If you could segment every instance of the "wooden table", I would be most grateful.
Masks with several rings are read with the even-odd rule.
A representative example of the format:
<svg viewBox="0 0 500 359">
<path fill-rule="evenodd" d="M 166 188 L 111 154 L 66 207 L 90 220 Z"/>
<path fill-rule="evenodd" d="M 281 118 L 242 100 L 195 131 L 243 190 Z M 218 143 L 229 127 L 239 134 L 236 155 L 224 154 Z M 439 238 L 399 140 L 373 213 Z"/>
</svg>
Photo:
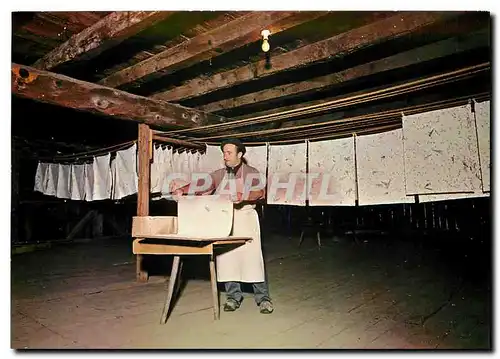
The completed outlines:
<svg viewBox="0 0 500 359">
<path fill-rule="evenodd" d="M 242 245 L 252 239 L 247 237 L 202 238 L 188 238 L 172 234 L 148 234 L 140 238 L 133 241 L 133 254 L 163 255 L 174 255 L 168 288 L 160 323 L 165 324 L 169 316 L 171 303 L 173 298 L 177 293 L 179 289 L 180 277 L 182 269 L 182 264 L 180 256 L 187 255 L 210 255 L 210 274 L 212 291 L 214 318 L 217 321 L 220 317 L 220 311 L 215 262 L 215 257 L 214 248 L 218 247 L 232 245 Z"/>
</svg>

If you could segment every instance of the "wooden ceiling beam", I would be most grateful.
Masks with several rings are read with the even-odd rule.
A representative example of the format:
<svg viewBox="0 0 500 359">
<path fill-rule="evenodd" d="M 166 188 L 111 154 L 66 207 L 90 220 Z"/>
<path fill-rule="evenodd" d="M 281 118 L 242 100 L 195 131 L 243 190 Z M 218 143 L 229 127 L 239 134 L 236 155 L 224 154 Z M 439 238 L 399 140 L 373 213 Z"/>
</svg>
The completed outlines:
<svg viewBox="0 0 500 359">
<path fill-rule="evenodd" d="M 139 63 L 119 71 L 99 81 L 100 84 L 110 87 L 117 87 L 140 79 L 157 72 L 162 71 L 161 75 L 165 75 L 218 55 L 222 52 L 227 52 L 261 39 L 261 31 L 267 28 L 274 34 L 327 14 L 327 12 L 294 12 L 272 11 L 270 12 L 253 12 L 229 22 L 219 27 L 199 35 Z"/>
<path fill-rule="evenodd" d="M 173 14 L 173 12 L 165 11 L 122 11 L 111 13 L 93 25 L 74 35 L 61 45 L 50 52 L 35 62 L 32 66 L 37 69 L 48 70 L 68 61 L 77 59 L 89 59 L 96 56 L 105 50 L 113 47 L 128 38 L 136 34 Z"/>
<path fill-rule="evenodd" d="M 399 12 L 395 15 L 337 35 L 332 37 L 297 49 L 293 51 L 276 56 L 271 59 L 271 67 L 266 66 L 267 59 L 232 70 L 215 74 L 206 79 L 199 78 L 188 81 L 185 85 L 150 96 L 153 98 L 168 101 L 178 101 L 200 96 L 218 90 L 274 74 L 281 71 L 289 70 L 320 61 L 324 61 L 334 57 L 339 57 L 375 43 L 405 35 L 423 27 L 448 18 L 459 13 L 453 12 Z"/>
<path fill-rule="evenodd" d="M 17 11 L 19 12 L 12 12 L 12 34 L 14 34 L 18 31 L 25 25 L 31 21 L 32 21 L 36 14 L 36 12 Z"/>
<path fill-rule="evenodd" d="M 214 102 L 198 107 L 198 109 L 208 112 L 214 112 L 270 100 L 280 97 L 302 94 L 309 91 L 320 90 L 327 87 L 336 85 L 340 83 L 383 72 L 399 69 L 420 63 L 434 60 L 455 54 L 490 45 L 489 32 L 489 28 L 463 37 L 457 37 L 444 40 L 407 51 L 389 57 L 356 66 L 342 71 L 319 77 L 310 79 L 303 81 L 284 85 L 237 97 Z"/>
<path fill-rule="evenodd" d="M 332 101 L 338 100 L 343 96 L 334 96 L 318 100 L 308 101 L 299 103 L 292 105 L 287 105 L 276 107 L 272 109 L 258 112 L 255 112 L 236 117 L 232 117 L 230 121 L 234 121 L 243 120 L 256 117 L 271 115 L 284 112 L 301 109 L 306 107 L 320 105 Z M 296 125 L 298 120 L 292 120 L 292 117 L 297 119 L 312 117 L 307 115 L 296 115 L 294 114 L 285 119 L 281 127 L 282 128 L 292 127 Z M 371 100 L 358 104 L 357 103 L 357 108 L 371 107 Z M 345 111 L 345 107 L 341 104 L 339 107 L 328 110 L 332 112 Z M 359 95 L 367 90 L 361 90 L 348 95 Z M 485 67 L 484 73 L 488 74 L 491 70 Z M 411 79 L 396 83 L 400 84 L 411 81 Z M 440 97 L 447 97 L 446 93 L 440 93 Z M 394 100 L 389 100 L 384 104 L 390 104 L 394 102 Z M 376 87 L 372 90 L 379 90 L 384 87 Z M 479 92 L 487 92 L 487 89 L 483 89 Z M 460 82 L 456 86 L 463 86 Z M 468 81 L 464 79 L 460 81 Z M 468 89 L 463 91 L 468 92 Z M 475 76 L 481 76 L 480 74 Z"/>
<path fill-rule="evenodd" d="M 132 94 L 93 83 L 85 82 L 62 75 L 13 63 L 11 67 L 11 91 L 14 95 L 46 103 L 96 114 L 106 115 L 111 117 L 145 123 L 156 128 L 172 129 L 173 127 L 180 128 L 187 128 L 222 122 L 225 118 L 185 107 Z"/>
</svg>

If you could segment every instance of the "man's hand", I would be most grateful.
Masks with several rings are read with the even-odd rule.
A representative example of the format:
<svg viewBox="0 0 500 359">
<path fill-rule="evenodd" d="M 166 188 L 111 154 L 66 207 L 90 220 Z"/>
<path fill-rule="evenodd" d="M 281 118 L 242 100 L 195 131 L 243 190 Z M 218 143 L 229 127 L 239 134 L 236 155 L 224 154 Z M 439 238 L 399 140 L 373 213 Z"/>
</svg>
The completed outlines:
<svg viewBox="0 0 500 359">
<path fill-rule="evenodd" d="M 173 191 L 172 195 L 173 201 L 174 199 L 177 203 L 179 199 L 183 194 L 183 190 L 181 189 L 177 189 Z"/>
<path fill-rule="evenodd" d="M 233 199 L 233 203 L 236 204 L 240 204 L 243 200 L 243 193 L 239 192 L 238 193 L 237 191 L 235 199 L 234 197 Z"/>
</svg>

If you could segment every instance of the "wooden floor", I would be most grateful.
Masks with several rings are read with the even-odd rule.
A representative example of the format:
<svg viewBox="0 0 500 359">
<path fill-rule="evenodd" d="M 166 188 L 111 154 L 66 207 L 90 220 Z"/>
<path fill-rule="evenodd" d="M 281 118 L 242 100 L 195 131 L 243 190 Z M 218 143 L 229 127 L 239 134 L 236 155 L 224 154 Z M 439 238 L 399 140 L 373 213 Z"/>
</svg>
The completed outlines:
<svg viewBox="0 0 500 359">
<path fill-rule="evenodd" d="M 159 325 L 165 293 L 169 259 L 153 258 L 157 271 L 148 283 L 136 283 L 134 258 L 131 254 L 131 241 L 126 239 L 62 246 L 42 251 L 12 256 L 12 327 L 11 346 L 16 349 L 31 348 L 231 348 L 414 349 L 490 349 L 490 290 L 484 280 L 463 279 L 432 250 L 410 241 L 389 240 L 369 236 L 355 243 L 349 238 L 322 237 L 323 247 L 319 251 L 313 237 L 305 239 L 302 247 L 298 247 L 298 236 L 290 241 L 284 237 L 268 235 L 263 238 L 266 263 L 271 293 L 276 311 L 270 315 L 260 314 L 251 294 L 247 294 L 240 309 L 232 313 L 221 312 L 220 321 L 213 320 L 208 261 L 200 257 L 187 260 L 184 265 L 187 280 L 167 324 Z M 221 292 L 221 304 L 225 296 Z"/>
</svg>

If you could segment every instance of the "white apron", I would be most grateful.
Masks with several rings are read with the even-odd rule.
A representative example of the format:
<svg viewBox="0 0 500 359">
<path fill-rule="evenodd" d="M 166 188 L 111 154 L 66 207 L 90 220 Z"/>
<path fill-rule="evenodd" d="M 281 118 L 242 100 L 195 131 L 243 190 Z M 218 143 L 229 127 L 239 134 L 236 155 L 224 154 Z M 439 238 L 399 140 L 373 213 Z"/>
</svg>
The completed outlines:
<svg viewBox="0 0 500 359">
<path fill-rule="evenodd" d="M 260 226 L 258 215 L 255 209 L 255 205 L 245 205 L 238 209 L 234 209 L 233 225 L 231 235 L 233 236 L 250 237 L 253 239 L 235 248 L 222 253 L 216 256 L 217 282 L 223 282 L 233 281 L 253 283 L 265 281 L 265 274 L 261 243 Z M 243 189 L 243 175 L 238 179 L 229 179 L 229 181 L 236 181 L 236 188 Z M 222 183 L 226 182 L 223 179 Z"/>
</svg>

